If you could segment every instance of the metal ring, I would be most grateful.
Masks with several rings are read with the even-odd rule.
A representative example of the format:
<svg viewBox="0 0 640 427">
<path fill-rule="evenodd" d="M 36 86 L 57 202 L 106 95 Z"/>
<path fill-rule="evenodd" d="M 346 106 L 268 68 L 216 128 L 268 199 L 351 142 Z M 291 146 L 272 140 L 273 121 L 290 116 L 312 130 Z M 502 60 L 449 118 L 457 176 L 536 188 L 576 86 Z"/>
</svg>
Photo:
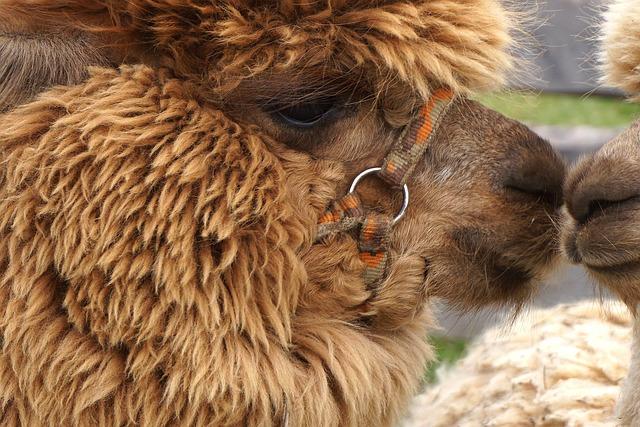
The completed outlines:
<svg viewBox="0 0 640 427">
<path fill-rule="evenodd" d="M 382 171 L 382 167 L 376 167 L 365 170 L 355 177 L 350 187 L 349 194 L 354 194 L 358 185 L 363 179 L 369 175 L 374 174 L 378 174 Z M 403 186 L 403 203 L 400 211 L 392 221 L 392 225 L 395 225 L 405 216 L 409 203 L 410 196 L 408 187 L 405 183 Z"/>
</svg>

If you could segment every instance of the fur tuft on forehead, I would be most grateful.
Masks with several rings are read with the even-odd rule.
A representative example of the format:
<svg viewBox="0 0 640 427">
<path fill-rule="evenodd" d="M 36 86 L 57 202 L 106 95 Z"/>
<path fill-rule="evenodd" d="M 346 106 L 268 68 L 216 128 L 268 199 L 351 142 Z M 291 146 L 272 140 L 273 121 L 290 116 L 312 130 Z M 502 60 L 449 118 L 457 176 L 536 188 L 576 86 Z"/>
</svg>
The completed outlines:
<svg viewBox="0 0 640 427">
<path fill-rule="evenodd" d="M 407 1 L 373 0 L 265 1 L 245 0 L 67 0 L 52 2 L 48 0 L 6 0 L 4 8 L 14 14 L 22 12 L 39 18 L 77 27 L 106 36 L 109 43 L 124 44 L 134 52 L 153 52 L 170 59 L 178 72 L 200 79 L 215 91 L 221 92 L 236 85 L 245 78 L 268 72 L 310 72 L 363 75 L 378 92 L 396 84 L 422 97 L 427 96 L 435 86 L 450 86 L 455 92 L 466 93 L 489 88 L 501 83 L 503 74 L 510 67 L 510 57 L 505 51 L 510 42 L 509 29 L 510 16 L 497 0 L 419 0 Z"/>
<path fill-rule="evenodd" d="M 601 61 L 606 82 L 627 92 L 636 101 L 640 101 L 640 3 L 636 0 L 618 0 L 611 4 L 605 15 L 605 22 L 603 26 L 603 45 Z"/>
</svg>

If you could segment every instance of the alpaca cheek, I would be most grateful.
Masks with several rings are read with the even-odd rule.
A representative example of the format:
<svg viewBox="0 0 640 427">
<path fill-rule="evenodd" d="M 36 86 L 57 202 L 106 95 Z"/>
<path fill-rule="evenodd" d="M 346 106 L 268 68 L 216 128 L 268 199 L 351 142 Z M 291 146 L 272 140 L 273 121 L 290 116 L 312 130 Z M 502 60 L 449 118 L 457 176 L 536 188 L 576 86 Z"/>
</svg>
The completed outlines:
<svg viewBox="0 0 640 427">
<path fill-rule="evenodd" d="M 380 330 L 391 330 L 400 329 L 415 321 L 418 316 L 424 311 L 427 301 L 427 283 L 424 279 L 425 273 L 425 260 L 416 256 L 402 256 L 390 263 L 388 276 L 374 293 L 369 303 L 372 309 L 371 321 L 374 328 Z"/>
<path fill-rule="evenodd" d="M 303 255 L 302 260 L 306 267 L 308 276 L 308 280 L 301 295 L 301 308 L 316 312 L 321 311 L 329 318 L 338 318 L 347 321 L 357 321 L 361 316 L 362 307 L 371 296 L 371 292 L 365 288 L 362 278 L 363 264 L 359 261 L 357 245 L 354 240 L 347 236 L 335 236 L 323 244 L 314 245 Z"/>
</svg>

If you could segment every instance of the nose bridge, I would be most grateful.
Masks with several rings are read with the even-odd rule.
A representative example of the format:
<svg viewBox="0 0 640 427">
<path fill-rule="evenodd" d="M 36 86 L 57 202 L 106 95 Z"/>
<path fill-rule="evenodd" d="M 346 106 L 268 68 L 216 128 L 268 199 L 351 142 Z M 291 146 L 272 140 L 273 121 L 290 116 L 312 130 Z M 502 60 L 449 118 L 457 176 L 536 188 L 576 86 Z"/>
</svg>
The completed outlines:
<svg viewBox="0 0 640 427">
<path fill-rule="evenodd" d="M 444 119 L 443 131 L 439 132 L 432 149 L 427 151 L 425 159 L 432 169 L 438 172 L 437 177 L 443 181 L 455 176 L 458 181 L 485 183 L 487 179 L 494 188 L 502 192 L 506 186 L 530 194 L 537 197 L 542 196 L 547 200 L 552 197 L 554 204 L 562 200 L 562 187 L 567 167 L 548 142 L 544 140 L 522 123 L 516 121 L 473 101 L 465 100 L 452 108 Z"/>
<path fill-rule="evenodd" d="M 594 160 L 602 162 L 615 160 L 620 162 L 640 164 L 640 120 L 638 120 L 614 139 L 609 142 L 594 155 Z"/>
</svg>

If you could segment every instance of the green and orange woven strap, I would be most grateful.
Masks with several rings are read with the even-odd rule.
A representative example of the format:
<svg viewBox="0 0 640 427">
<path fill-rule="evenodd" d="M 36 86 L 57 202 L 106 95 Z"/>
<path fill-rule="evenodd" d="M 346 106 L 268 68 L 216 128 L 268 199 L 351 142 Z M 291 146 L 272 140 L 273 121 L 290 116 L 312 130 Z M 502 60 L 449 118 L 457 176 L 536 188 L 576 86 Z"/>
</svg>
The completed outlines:
<svg viewBox="0 0 640 427">
<path fill-rule="evenodd" d="M 357 194 L 349 193 L 341 199 L 333 203 L 332 207 L 321 216 L 318 222 L 318 229 L 316 240 L 342 232 L 346 232 L 360 228 L 358 243 L 359 243 L 360 257 L 365 266 L 364 274 L 364 280 L 367 287 L 373 287 L 380 282 L 384 275 L 388 258 L 387 249 L 387 240 L 392 224 L 392 220 L 389 216 L 373 212 L 365 214 L 360 198 Z"/>
<path fill-rule="evenodd" d="M 389 235 L 392 225 L 392 220 L 389 216 L 376 213 L 369 213 L 362 224 L 359 241 L 360 259 L 365 264 L 364 279 L 366 286 L 372 288 L 381 281 L 385 274 L 388 258 L 387 248 Z"/>
<path fill-rule="evenodd" d="M 442 118 L 448 110 L 454 98 L 453 90 L 442 88 L 435 91 L 430 99 L 419 111 L 417 116 L 410 125 L 404 136 L 386 157 L 379 176 L 395 188 L 402 187 L 407 181 L 419 161 L 423 156 Z"/>
<path fill-rule="evenodd" d="M 358 240 L 361 259 L 365 265 L 364 278 L 365 284 L 371 289 L 381 282 L 385 275 L 388 258 L 388 237 L 394 221 L 390 216 L 371 212 L 366 212 L 358 195 L 350 193 L 335 202 L 319 219 L 316 241 L 333 234 L 360 229 Z M 421 109 L 401 138 L 386 157 L 379 176 L 394 188 L 403 187 L 425 152 L 442 118 L 448 110 L 454 98 L 453 92 L 448 89 L 438 89 Z"/>
<path fill-rule="evenodd" d="M 339 200 L 335 201 L 332 205 L 318 220 L 318 228 L 316 236 L 316 242 L 327 236 L 352 230 L 361 225 L 364 220 L 365 215 L 361 200 L 357 194 L 349 193 Z"/>
</svg>

